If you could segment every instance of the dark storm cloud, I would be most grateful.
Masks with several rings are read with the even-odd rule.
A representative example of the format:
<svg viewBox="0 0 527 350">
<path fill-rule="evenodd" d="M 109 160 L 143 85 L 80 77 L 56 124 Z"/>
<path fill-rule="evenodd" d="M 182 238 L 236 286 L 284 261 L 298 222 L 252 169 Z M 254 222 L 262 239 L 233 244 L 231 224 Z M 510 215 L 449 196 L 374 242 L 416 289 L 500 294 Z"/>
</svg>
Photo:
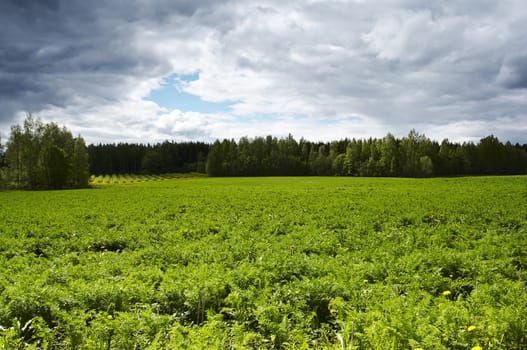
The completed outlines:
<svg viewBox="0 0 527 350">
<path fill-rule="evenodd" d="M 4 2 L 0 6 L 1 20 L 3 24 L 3 29 L 0 35 L 0 86 L 2 86 L 0 97 L 0 103 L 3 105 L 10 101 L 10 110 L 3 109 L 0 118 L 9 119 L 14 117 L 10 114 L 18 110 L 38 110 L 47 104 L 60 104 L 65 103 L 60 99 L 65 97 L 57 93 L 58 87 L 53 85 L 53 75 L 67 72 L 72 68 L 74 72 L 82 67 L 72 67 L 71 61 L 78 57 L 83 50 L 83 42 L 87 42 L 82 34 L 71 25 L 68 21 L 74 22 L 76 26 L 89 26 L 84 15 L 77 16 L 62 8 L 58 1 L 39 2 L 31 1 L 12 1 Z"/>
<path fill-rule="evenodd" d="M 0 7 L 3 9 L 7 9 L 11 10 L 18 9 L 25 11 L 26 14 L 28 14 L 45 11 L 56 11 L 59 9 L 60 1 L 58 0 L 43 0 L 39 1 L 25 0 L 5 0 Z"/>
<path fill-rule="evenodd" d="M 507 88 L 512 89 L 527 89 L 527 52 L 522 55 L 516 55 L 508 58 L 504 61 L 503 65 L 500 70 L 498 81 L 502 84 Z"/>
<path fill-rule="evenodd" d="M 341 121 L 356 114 L 365 122 L 356 129 L 365 130 L 363 136 L 379 136 L 388 131 L 403 134 L 414 128 L 436 135 L 454 134 L 460 139 L 493 133 L 508 136 L 515 141 L 527 142 L 522 133 L 527 117 L 527 10 L 522 0 L 478 1 L 457 0 L 437 2 L 410 0 L 345 1 L 341 0 L 225 0 L 145 0 L 49 1 L 5 0 L 0 2 L 0 129 L 10 124 L 19 112 L 29 110 L 73 124 L 88 135 L 114 135 L 117 130 L 127 133 L 127 140 L 150 136 L 148 127 L 167 138 L 178 134 L 188 138 L 215 134 L 215 127 L 229 131 L 228 123 L 259 114 L 305 115 L 303 130 L 308 130 L 308 118 L 335 118 Z M 210 102 L 237 101 L 232 104 L 234 119 L 217 118 L 215 123 L 205 123 L 211 116 L 170 113 L 154 103 L 143 100 L 162 78 L 174 74 L 193 74 L 197 72 L 199 79 L 181 84 L 180 89 Z M 153 127 L 164 113 L 170 122 L 168 129 Z M 349 119 L 351 133 L 355 124 Z"/>
<path fill-rule="evenodd" d="M 14 0 L 0 2 L 0 20 L 2 27 L 0 34 L 0 114 L 0 122 L 12 120 L 14 112 L 22 110 L 37 111 L 47 105 L 60 106 L 69 104 L 76 96 L 87 92 L 97 94 L 97 89 L 85 90 L 90 85 L 96 87 L 104 83 L 100 90 L 108 94 L 107 98 L 117 97 L 129 76 L 151 78 L 170 71 L 169 57 L 160 57 L 148 51 L 137 47 L 134 37 L 138 22 L 146 28 L 162 23 L 165 18 L 192 16 L 199 10 L 210 5 L 208 1 L 132 1 L 128 2 L 106 1 L 46 1 Z M 112 77 L 103 81 L 99 80 L 104 73 Z"/>
</svg>

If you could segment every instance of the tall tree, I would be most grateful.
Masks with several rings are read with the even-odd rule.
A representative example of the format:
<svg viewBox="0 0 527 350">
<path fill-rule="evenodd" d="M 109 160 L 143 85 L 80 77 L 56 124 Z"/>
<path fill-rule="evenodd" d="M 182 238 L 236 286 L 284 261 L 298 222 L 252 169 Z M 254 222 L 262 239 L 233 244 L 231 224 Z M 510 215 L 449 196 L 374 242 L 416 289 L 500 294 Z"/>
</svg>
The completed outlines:
<svg viewBox="0 0 527 350">
<path fill-rule="evenodd" d="M 23 139 L 22 132 L 22 128 L 18 125 L 13 125 L 11 128 L 11 132 L 10 137 L 7 143 L 7 146 L 5 158 L 9 166 L 8 169 L 8 176 L 11 177 L 17 187 L 20 186 L 24 179 L 24 170 L 22 153 L 23 145 L 22 141 Z"/>
<path fill-rule="evenodd" d="M 158 174 L 162 172 L 163 165 L 162 156 L 157 150 L 151 149 L 144 155 L 142 162 L 142 169 L 147 173 L 154 174 Z"/>
<path fill-rule="evenodd" d="M 27 184 L 30 188 L 36 188 L 38 184 L 38 160 L 39 156 L 43 130 L 43 124 L 41 120 L 33 117 L 31 113 L 27 113 L 26 118 L 23 123 L 22 146 L 22 155 L 23 167 L 25 168 L 25 172 Z"/>
<path fill-rule="evenodd" d="M 212 146 L 209 152 L 207 161 L 206 166 L 206 171 L 209 176 L 224 176 L 223 169 L 222 170 L 223 158 L 224 158 L 220 141 L 216 140 Z"/>
<path fill-rule="evenodd" d="M 505 161 L 506 157 L 505 152 L 505 147 L 495 136 L 491 135 L 480 140 L 479 147 L 479 157 L 478 162 L 480 165 L 480 169 L 481 173 L 486 174 L 499 174 L 504 172 L 505 168 Z"/>
<path fill-rule="evenodd" d="M 39 151 L 39 162 L 37 165 L 37 179 L 39 186 L 43 187 L 60 188 L 65 187 L 71 177 L 73 148 L 73 138 L 70 132 L 65 129 L 60 129 L 58 125 L 54 123 L 50 123 L 43 126 L 43 131 L 40 138 Z M 34 189 L 34 184 L 30 185 Z"/>
<path fill-rule="evenodd" d="M 84 140 L 79 134 L 74 140 L 74 146 L 72 166 L 72 180 L 74 186 L 85 186 L 89 181 L 89 157 L 87 148 Z"/>
<path fill-rule="evenodd" d="M 76 143 L 71 134 L 66 128 L 59 128 L 56 123 L 43 124 L 40 119 L 36 119 L 29 113 L 21 127 L 16 125 L 11 128 L 11 135 L 7 146 L 6 157 L 9 176 L 16 187 L 33 189 L 42 188 L 61 188 L 71 186 L 87 186 L 89 177 L 85 174 L 81 176 L 78 170 L 83 168 L 87 170 L 88 162 L 86 154 L 82 155 L 81 145 L 78 143 L 78 155 L 75 151 Z M 85 143 L 81 138 L 80 143 Z"/>
<path fill-rule="evenodd" d="M 400 176 L 400 171 L 398 162 L 399 156 L 398 143 L 394 136 L 390 132 L 384 137 L 383 141 L 382 156 L 384 167 L 383 176 Z"/>
<path fill-rule="evenodd" d="M 402 172 L 402 176 L 415 177 L 427 175 L 424 172 L 428 173 L 431 165 L 433 167 L 430 156 L 427 154 L 430 148 L 431 148 L 429 144 L 430 140 L 426 138 L 424 134 L 419 134 L 416 130 L 413 129 L 409 132 L 408 136 L 402 139 L 401 144 Z M 421 158 L 427 156 L 429 158 Z"/>
</svg>

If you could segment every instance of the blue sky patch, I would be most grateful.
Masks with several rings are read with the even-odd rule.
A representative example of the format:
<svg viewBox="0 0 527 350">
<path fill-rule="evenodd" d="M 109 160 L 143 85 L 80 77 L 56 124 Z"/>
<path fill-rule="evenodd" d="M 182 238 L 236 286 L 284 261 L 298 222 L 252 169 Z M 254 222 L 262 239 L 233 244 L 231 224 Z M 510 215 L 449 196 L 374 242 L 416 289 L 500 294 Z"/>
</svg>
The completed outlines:
<svg viewBox="0 0 527 350">
<path fill-rule="evenodd" d="M 230 112 L 233 101 L 217 102 L 212 102 L 204 101 L 201 97 L 182 91 L 181 84 L 192 81 L 199 80 L 199 72 L 189 74 L 173 74 L 164 78 L 161 83 L 161 87 L 151 91 L 149 95 L 143 99 L 152 101 L 160 106 L 172 110 L 177 109 L 186 112 L 195 111 L 193 112 L 208 113 L 221 113 Z"/>
</svg>

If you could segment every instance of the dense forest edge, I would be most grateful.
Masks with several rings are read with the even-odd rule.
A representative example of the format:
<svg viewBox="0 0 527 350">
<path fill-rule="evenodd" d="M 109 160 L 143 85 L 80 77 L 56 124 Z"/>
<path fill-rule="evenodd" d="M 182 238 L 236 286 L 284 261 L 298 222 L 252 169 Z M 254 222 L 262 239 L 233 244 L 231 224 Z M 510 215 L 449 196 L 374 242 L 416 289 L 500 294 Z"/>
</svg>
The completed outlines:
<svg viewBox="0 0 527 350">
<path fill-rule="evenodd" d="M 205 173 L 211 177 L 234 176 L 333 176 L 426 177 L 476 175 L 508 175 L 527 174 L 527 144 L 502 143 L 498 138 L 492 135 L 483 138 L 477 143 L 470 142 L 456 143 L 446 139 L 439 143 L 414 130 L 401 139 L 389 133 L 384 138 L 350 139 L 328 142 L 312 142 L 302 138 L 298 142 L 291 134 L 284 138 L 269 136 L 263 137 L 216 140 L 213 144 L 202 142 L 165 142 L 154 144 L 119 143 L 115 144 L 92 144 L 87 147 L 81 135 L 74 137 L 65 127 L 61 128 L 55 123 L 45 124 L 29 114 L 22 125 L 11 126 L 11 134 L 5 146 L 0 142 L 0 187 L 36 189 L 84 187 L 88 185 L 90 174 L 122 174 Z"/>
<path fill-rule="evenodd" d="M 116 144 L 101 144 L 88 146 L 91 174 L 124 174 L 147 173 L 156 174 L 178 172 L 201 172 L 213 177 L 218 176 L 295 176 L 314 175 L 408 177 L 455 176 L 464 175 L 510 175 L 527 173 L 527 145 L 503 143 L 494 136 L 488 136 L 477 142 L 454 143 L 445 139 L 440 144 L 413 130 L 407 136 L 399 139 L 390 134 L 381 139 L 374 138 L 364 139 L 347 139 L 329 142 L 312 142 L 304 139 L 296 140 L 290 135 L 284 139 L 271 136 L 251 138 L 244 137 L 236 141 L 232 139 L 217 140 L 212 144 L 200 142 L 190 142 L 178 143 L 166 141 L 155 145 L 122 143 Z"/>
</svg>

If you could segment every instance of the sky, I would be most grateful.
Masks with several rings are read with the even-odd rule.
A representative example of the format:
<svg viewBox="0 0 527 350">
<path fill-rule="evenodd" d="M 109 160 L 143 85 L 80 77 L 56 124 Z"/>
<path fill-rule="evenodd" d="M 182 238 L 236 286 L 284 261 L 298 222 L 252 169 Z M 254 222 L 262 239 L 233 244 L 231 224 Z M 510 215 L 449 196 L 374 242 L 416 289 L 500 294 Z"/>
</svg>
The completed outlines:
<svg viewBox="0 0 527 350">
<path fill-rule="evenodd" d="M 492 134 L 504 141 L 527 143 L 527 7 L 524 0 L 443 0 L 433 1 L 401 0 L 124 0 L 0 0 L 0 136 L 3 142 L 8 138 L 11 125 L 21 123 L 28 111 L 46 122 L 54 122 L 83 137 L 89 143 L 184 141 L 212 141 L 216 139 L 264 136 L 292 136 L 313 141 L 325 141 L 349 138 L 384 137 L 388 132 L 403 138 L 412 128 L 439 142 L 445 138 L 456 142 L 475 141 Z"/>
</svg>

